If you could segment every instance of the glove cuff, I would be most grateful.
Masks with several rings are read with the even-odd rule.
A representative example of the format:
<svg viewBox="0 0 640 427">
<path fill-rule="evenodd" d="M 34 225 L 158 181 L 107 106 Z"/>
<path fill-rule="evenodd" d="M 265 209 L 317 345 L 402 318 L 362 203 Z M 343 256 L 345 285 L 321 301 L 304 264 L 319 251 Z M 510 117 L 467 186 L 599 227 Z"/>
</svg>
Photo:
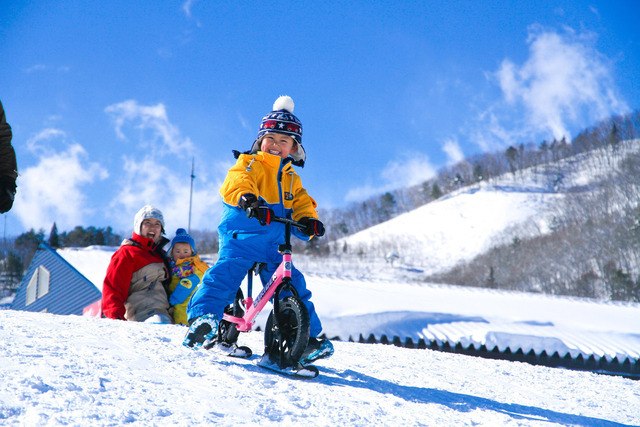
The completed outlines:
<svg viewBox="0 0 640 427">
<path fill-rule="evenodd" d="M 242 195 L 239 201 L 239 205 L 243 210 L 247 210 L 247 208 L 256 206 L 258 204 L 258 200 L 256 196 L 251 193 L 247 193 Z"/>
</svg>

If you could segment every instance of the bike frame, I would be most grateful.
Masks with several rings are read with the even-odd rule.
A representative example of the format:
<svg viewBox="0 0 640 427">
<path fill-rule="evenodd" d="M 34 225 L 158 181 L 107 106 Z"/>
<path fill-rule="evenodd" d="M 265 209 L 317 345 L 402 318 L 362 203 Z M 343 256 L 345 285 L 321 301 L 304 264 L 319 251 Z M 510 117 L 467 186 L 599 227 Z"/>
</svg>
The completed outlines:
<svg viewBox="0 0 640 427">
<path fill-rule="evenodd" d="M 283 289 L 289 290 L 297 296 L 297 293 L 291 283 L 292 259 L 292 250 L 290 242 L 292 226 L 302 227 L 302 225 L 290 219 L 279 217 L 274 217 L 271 221 L 285 223 L 285 243 L 279 246 L 279 251 L 283 256 L 282 261 L 272 276 L 268 283 L 264 285 L 263 289 L 255 300 L 251 297 L 251 293 L 253 268 L 249 270 L 248 285 L 248 296 L 243 300 L 244 310 L 245 312 L 243 317 L 237 317 L 224 313 L 223 320 L 236 324 L 236 329 L 241 332 L 246 332 L 251 331 L 255 323 L 255 318 L 276 293 Z M 274 301 L 275 310 L 278 311 L 279 298 L 275 298 Z"/>
</svg>

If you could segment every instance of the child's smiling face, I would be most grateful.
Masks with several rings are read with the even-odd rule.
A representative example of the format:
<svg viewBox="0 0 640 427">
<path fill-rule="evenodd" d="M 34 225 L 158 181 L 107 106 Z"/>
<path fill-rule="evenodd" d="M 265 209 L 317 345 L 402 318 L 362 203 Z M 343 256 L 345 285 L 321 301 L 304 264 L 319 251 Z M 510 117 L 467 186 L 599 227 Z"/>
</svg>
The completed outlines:
<svg viewBox="0 0 640 427">
<path fill-rule="evenodd" d="M 260 151 L 274 155 L 280 156 L 283 159 L 296 152 L 298 147 L 293 138 L 287 135 L 276 133 L 268 133 L 263 136 Z"/>
<path fill-rule="evenodd" d="M 183 242 L 175 243 L 172 249 L 172 257 L 177 260 L 178 259 L 182 259 L 190 257 L 194 254 L 189 243 Z"/>
</svg>

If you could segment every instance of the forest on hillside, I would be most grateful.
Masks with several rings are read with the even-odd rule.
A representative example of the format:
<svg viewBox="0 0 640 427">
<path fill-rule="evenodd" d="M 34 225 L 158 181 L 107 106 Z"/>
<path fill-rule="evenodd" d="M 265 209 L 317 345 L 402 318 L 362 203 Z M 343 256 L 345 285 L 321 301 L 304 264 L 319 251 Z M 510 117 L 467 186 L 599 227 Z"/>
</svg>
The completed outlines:
<svg viewBox="0 0 640 427">
<path fill-rule="evenodd" d="M 530 143 L 507 147 L 506 151 L 478 155 L 441 170 L 437 176 L 421 185 L 397 190 L 341 209 L 323 212 L 321 216 L 328 225 L 328 238 L 306 249 L 323 255 L 344 250 L 331 242 L 382 222 L 431 202 L 466 186 L 488 181 L 506 174 L 516 181 L 524 178 L 525 171 L 532 171 L 547 181 L 541 184 L 551 191 L 563 195 L 563 204 L 557 208 L 551 232 L 527 229 L 527 224 L 520 229 L 508 230 L 507 234 L 516 236 L 509 241 L 496 243 L 495 247 L 471 261 L 456 266 L 448 271 L 423 278 L 425 282 L 431 282 L 593 298 L 640 302 L 640 153 L 632 147 L 640 143 L 640 111 L 623 116 L 613 117 L 583 131 L 569 143 L 565 140 L 543 141 L 537 145 Z M 587 188 L 574 185 L 566 178 L 577 168 L 596 174 L 605 169 L 611 172 Z"/>
<path fill-rule="evenodd" d="M 319 212 L 327 230 L 326 237 L 306 243 L 298 242 L 295 249 L 315 256 L 336 255 L 342 249 L 331 242 L 388 220 L 438 199 L 454 191 L 508 174 L 515 180 L 526 170 L 539 168 L 545 170 L 546 186 L 553 191 L 566 194 L 565 203 L 559 211 L 551 233 L 533 235 L 527 232 L 509 242 L 498 242 L 493 249 L 470 262 L 424 280 L 445 283 L 629 301 L 640 301 L 640 155 L 636 153 L 619 159 L 625 145 L 637 143 L 640 136 L 640 110 L 626 115 L 613 117 L 584 130 L 569 142 L 565 139 L 515 144 L 502 151 L 479 154 L 441 169 L 435 177 L 418 185 L 399 189 L 336 209 L 323 209 Z M 0 247 L 0 295 L 16 288 L 39 243 L 44 242 L 53 247 L 82 247 L 92 245 L 118 245 L 122 239 L 111 228 L 77 227 L 72 231 L 59 233 L 54 223 L 50 232 L 31 230 L 11 240 L 5 240 Z M 589 188 L 576 191 L 563 181 L 567 171 L 557 166 L 574 167 L 586 154 L 597 152 L 593 169 L 619 165 L 613 174 Z M 217 253 L 217 234 L 215 230 L 193 230 L 192 234 L 198 243 L 199 253 Z"/>
<path fill-rule="evenodd" d="M 495 288 L 622 301 L 640 302 L 640 151 L 631 149 L 623 158 L 617 158 L 622 147 L 640 144 L 638 139 L 626 141 L 619 146 L 604 147 L 589 158 L 595 170 L 610 167 L 611 174 L 586 189 L 573 186 L 568 190 L 558 189 L 565 192 L 563 202 L 556 208 L 551 233 L 546 232 L 526 230 L 526 225 L 508 231 L 514 236 L 511 241 L 502 242 L 470 262 L 459 265 L 444 273 L 426 278 L 434 282 Z"/>
</svg>

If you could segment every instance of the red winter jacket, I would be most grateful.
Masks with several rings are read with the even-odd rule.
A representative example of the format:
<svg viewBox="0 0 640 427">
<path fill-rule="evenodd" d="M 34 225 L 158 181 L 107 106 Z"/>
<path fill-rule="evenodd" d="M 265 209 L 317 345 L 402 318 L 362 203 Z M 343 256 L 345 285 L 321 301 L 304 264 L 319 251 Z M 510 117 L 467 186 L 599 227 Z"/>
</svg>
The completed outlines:
<svg viewBox="0 0 640 427">
<path fill-rule="evenodd" d="M 154 244 L 153 240 L 140 236 L 134 232 L 131 239 L 125 239 L 120 247 L 112 256 L 103 285 L 102 294 L 102 307 L 103 313 L 107 318 L 137 321 L 143 321 L 155 314 L 165 315 L 170 318 L 168 311 L 169 305 L 167 294 L 163 282 L 169 278 L 168 271 L 164 262 L 162 247 L 168 241 L 163 238 L 159 244 Z"/>
</svg>

